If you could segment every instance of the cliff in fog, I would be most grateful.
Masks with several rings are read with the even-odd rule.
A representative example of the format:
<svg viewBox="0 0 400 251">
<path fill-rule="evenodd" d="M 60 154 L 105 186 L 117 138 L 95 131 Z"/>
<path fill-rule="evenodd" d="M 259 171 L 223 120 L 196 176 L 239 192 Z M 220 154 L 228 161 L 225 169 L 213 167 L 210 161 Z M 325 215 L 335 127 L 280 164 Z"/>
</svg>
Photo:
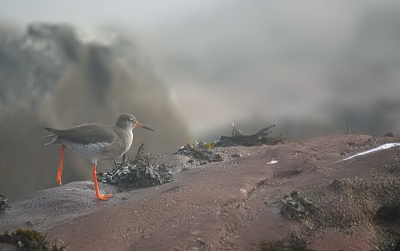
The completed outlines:
<svg viewBox="0 0 400 251">
<path fill-rule="evenodd" d="M 132 113 L 143 123 L 155 129 L 154 133 L 145 133 L 139 130 L 134 130 L 135 142 L 128 155 L 133 156 L 141 142 L 145 143 L 149 152 L 156 154 L 175 151 L 180 146 L 189 140 L 189 133 L 185 122 L 179 114 L 171 97 L 171 92 L 167 86 L 153 74 L 144 56 L 131 41 L 126 40 L 117 33 L 104 30 L 84 30 L 65 24 L 34 23 L 29 26 L 24 36 L 8 35 L 1 36 L 0 49 L 0 191 L 10 198 L 40 189 L 56 186 L 55 177 L 60 148 L 56 146 L 43 146 L 46 141 L 41 138 L 47 134 L 43 126 L 65 129 L 79 124 L 92 122 L 113 125 L 120 114 L 126 112 Z M 69 151 L 66 156 L 65 183 L 75 180 L 91 179 L 91 172 L 86 159 Z M 112 168 L 112 162 L 100 162 L 100 169 Z"/>
</svg>

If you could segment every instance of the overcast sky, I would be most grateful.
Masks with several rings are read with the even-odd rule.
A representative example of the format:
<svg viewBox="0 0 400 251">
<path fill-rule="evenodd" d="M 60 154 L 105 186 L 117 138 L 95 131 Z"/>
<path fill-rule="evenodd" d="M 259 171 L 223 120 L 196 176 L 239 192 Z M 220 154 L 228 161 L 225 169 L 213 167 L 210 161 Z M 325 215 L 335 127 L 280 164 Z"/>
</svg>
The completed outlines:
<svg viewBox="0 0 400 251">
<path fill-rule="evenodd" d="M 33 21 L 66 22 L 81 25 L 93 26 L 114 23 L 145 28 L 155 26 L 164 22 L 182 18 L 193 15 L 218 4 L 222 4 L 227 1 L 214 1 L 210 0 L 194 1 L 184 1 L 174 0 L 170 1 L 150 0 L 146 0 L 134 1 L 130 0 L 120 1 L 105 1 L 91 0 L 81 1 L 77 0 L 63 1 L 56 0 L 54 1 L 45 0 L 27 1 L 10 1 L 0 0 L 0 17 L 4 20 L 9 20 L 24 25 Z"/>
<path fill-rule="evenodd" d="M 151 60 L 153 68 L 163 82 L 170 86 L 193 131 L 199 131 L 205 128 L 225 125 L 232 121 L 247 120 L 257 116 L 278 122 L 282 118 L 299 118 L 305 120 L 323 120 L 333 123 L 334 117 L 327 109 L 355 107 L 354 102 L 358 102 L 359 107 L 368 107 L 367 102 L 371 105 L 388 95 L 397 95 L 398 81 L 397 66 L 390 66 L 386 56 L 396 57 L 397 43 L 395 30 L 400 24 L 396 23 L 400 13 L 399 0 L 341 0 L 323 1 L 319 0 L 297 1 L 274 0 L 270 1 L 255 0 L 251 1 L 226 0 L 178 1 L 149 0 L 137 1 L 101 1 L 97 0 L 81 1 L 74 0 L 70 1 L 43 0 L 31 1 L 0 1 L 0 22 L 5 21 L 16 24 L 23 28 L 32 21 L 65 22 L 81 26 L 108 27 L 118 28 L 132 35 L 133 40 Z M 370 75 L 370 66 L 382 64 L 387 73 L 379 82 L 380 88 Z M 225 105 L 216 110 L 212 103 L 204 103 L 203 100 L 216 100 Z M 339 81 L 333 77 L 343 75 L 344 70 L 348 76 Z M 361 59 L 361 55 L 369 55 L 366 60 Z M 371 32 L 369 37 L 362 33 Z M 240 102 L 234 97 L 241 96 Z M 388 48 L 386 53 L 382 48 Z"/>
</svg>

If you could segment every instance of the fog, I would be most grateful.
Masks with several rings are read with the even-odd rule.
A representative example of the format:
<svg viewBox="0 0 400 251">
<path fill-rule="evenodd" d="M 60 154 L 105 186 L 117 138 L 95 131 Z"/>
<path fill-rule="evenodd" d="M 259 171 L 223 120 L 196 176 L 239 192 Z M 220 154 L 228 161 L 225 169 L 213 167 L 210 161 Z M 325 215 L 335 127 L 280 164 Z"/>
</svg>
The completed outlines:
<svg viewBox="0 0 400 251">
<path fill-rule="evenodd" d="M 86 35 L 80 37 L 81 49 L 69 36 L 57 35 L 58 42 L 63 45 L 63 61 L 67 67 L 56 68 L 61 78 L 47 80 L 48 87 L 35 82 L 29 91 L 25 82 L 19 86 L 3 81 L 11 79 L 7 74 L 0 82 L 1 110 L 0 183 L 9 180 L 9 185 L 0 185 L 0 193 L 11 197 L 56 185 L 55 179 L 59 147 L 42 147 L 41 137 L 47 135 L 42 126 L 65 128 L 85 122 L 113 123 L 121 112 L 132 112 L 143 123 L 159 132 L 152 134 L 134 129 L 136 143 L 129 154 L 134 154 L 140 142 L 145 142 L 150 151 L 157 154 L 174 151 L 188 140 L 214 140 L 221 134 L 230 134 L 230 122 L 234 122 L 244 133 L 252 133 L 271 124 L 277 124 L 272 133 L 297 141 L 319 136 L 342 134 L 347 122 L 353 133 L 381 136 L 390 131 L 398 135 L 400 131 L 400 10 L 399 1 L 257 1 L 115 1 L 101 4 L 97 1 L 78 2 L 40 1 L 28 2 L 0 1 L 0 38 L 3 42 L 24 36 L 29 25 L 35 22 L 70 25 Z M 66 156 L 66 167 L 76 171 L 65 177 L 67 182 L 80 179 L 90 179 L 90 163 L 75 155 L 69 164 Z M 123 43 L 114 43 L 111 51 L 98 42 L 106 43 L 111 33 L 123 38 Z M 43 177 L 32 175 L 36 170 L 49 176 L 41 186 L 37 185 Z M 12 71 L 22 75 L 25 69 L 4 64 Z M 12 184 L 18 181 L 28 185 L 19 192 Z M 21 117 L 34 121 L 29 127 L 21 122 Z M 95 30 L 97 44 L 91 43 L 91 30 Z M 23 176 L 17 176 L 28 165 L 31 172 Z M 70 97 L 75 95 L 78 89 L 81 97 L 70 103 Z M 58 34 L 65 34 L 57 29 L 50 29 Z M 99 169 L 110 168 L 109 163 Z M 107 36 L 99 36 L 103 30 Z M 21 76 L 20 82 L 27 80 Z"/>
</svg>

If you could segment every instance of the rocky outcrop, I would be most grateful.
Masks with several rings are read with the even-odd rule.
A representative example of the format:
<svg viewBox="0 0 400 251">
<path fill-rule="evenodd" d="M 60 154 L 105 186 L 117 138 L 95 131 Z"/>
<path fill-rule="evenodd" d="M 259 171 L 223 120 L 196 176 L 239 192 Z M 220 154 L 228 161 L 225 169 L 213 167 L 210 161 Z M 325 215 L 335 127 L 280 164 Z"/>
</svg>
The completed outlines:
<svg viewBox="0 0 400 251">
<path fill-rule="evenodd" d="M 93 196 L 94 190 L 91 182 L 77 182 L 24 196 L 10 203 L 11 207 L 0 214 L 0 234 L 3 230 L 14 231 L 17 227 L 30 228 L 46 232 L 48 238 L 59 238 L 71 250 L 259 250 L 263 247 L 267 250 L 270 244 L 289 245 L 295 241 L 303 242 L 309 250 L 374 250 L 379 247 L 383 250 L 394 249 L 399 236 L 400 163 L 398 146 L 351 157 L 387 143 L 400 142 L 399 138 L 381 138 L 364 135 L 348 136 L 334 136 L 311 139 L 296 143 L 266 146 L 216 148 L 215 151 L 224 157 L 224 161 L 195 166 L 189 157 L 176 155 L 162 157 L 159 161 L 177 166 L 172 182 L 149 188 L 120 192 L 106 202 L 96 200 Z M 102 183 L 100 189 L 104 192 L 117 192 L 114 187 Z M 300 200 L 304 208 L 296 210 L 292 205 L 299 205 Z"/>
</svg>

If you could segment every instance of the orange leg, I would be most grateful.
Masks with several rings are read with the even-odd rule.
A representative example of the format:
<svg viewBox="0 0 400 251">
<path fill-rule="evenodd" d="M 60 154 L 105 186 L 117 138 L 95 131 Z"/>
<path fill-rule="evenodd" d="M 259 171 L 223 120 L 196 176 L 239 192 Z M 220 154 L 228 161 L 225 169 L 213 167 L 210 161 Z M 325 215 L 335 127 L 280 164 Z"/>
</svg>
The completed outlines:
<svg viewBox="0 0 400 251">
<path fill-rule="evenodd" d="M 96 193 L 95 192 L 95 197 L 96 197 L 101 200 L 107 200 L 109 198 L 113 197 L 113 194 L 105 195 L 100 194 L 99 191 L 97 178 L 96 171 L 96 163 L 93 163 L 92 175 L 93 175 L 94 182 Z"/>
<path fill-rule="evenodd" d="M 56 180 L 61 187 L 62 184 L 62 180 L 61 182 L 63 167 L 64 154 L 65 146 L 66 145 L 62 145 L 60 159 L 60 163 L 58 168 L 57 169 L 57 173 Z"/>
</svg>

